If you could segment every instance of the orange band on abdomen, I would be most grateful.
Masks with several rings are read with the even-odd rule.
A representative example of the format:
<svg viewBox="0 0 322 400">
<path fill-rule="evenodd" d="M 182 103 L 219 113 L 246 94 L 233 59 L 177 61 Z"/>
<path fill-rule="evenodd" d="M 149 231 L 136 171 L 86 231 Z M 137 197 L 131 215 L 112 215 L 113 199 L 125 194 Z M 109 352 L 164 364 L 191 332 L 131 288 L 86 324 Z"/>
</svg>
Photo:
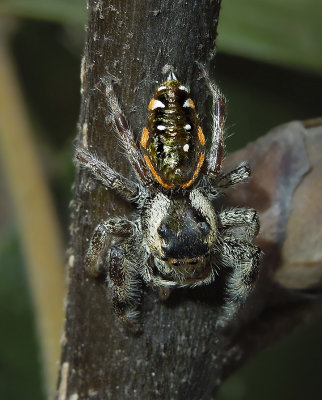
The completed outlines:
<svg viewBox="0 0 322 400">
<path fill-rule="evenodd" d="M 144 155 L 144 158 L 148 166 L 156 180 L 166 189 L 171 189 L 175 186 L 174 185 L 170 185 L 166 184 L 158 174 L 154 168 L 148 156 L 146 155 Z"/>
<path fill-rule="evenodd" d="M 205 138 L 202 130 L 200 126 L 198 128 L 198 137 L 201 144 L 203 147 L 205 144 Z"/>
<path fill-rule="evenodd" d="M 198 175 L 203 164 L 205 158 L 205 154 L 203 152 L 200 156 L 196 169 L 193 174 L 192 179 L 191 179 L 187 182 L 181 185 L 182 188 L 186 188 L 190 186 L 196 178 Z"/>
<path fill-rule="evenodd" d="M 147 144 L 149 137 L 149 133 L 148 129 L 144 127 L 143 129 L 140 143 L 143 148 L 146 149 Z"/>
</svg>

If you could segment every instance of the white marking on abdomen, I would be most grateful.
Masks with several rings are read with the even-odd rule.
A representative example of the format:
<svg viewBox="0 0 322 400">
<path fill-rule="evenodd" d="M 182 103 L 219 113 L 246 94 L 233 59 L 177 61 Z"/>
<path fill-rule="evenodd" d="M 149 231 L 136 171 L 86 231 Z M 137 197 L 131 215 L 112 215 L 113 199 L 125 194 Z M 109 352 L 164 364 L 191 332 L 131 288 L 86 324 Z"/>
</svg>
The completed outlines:
<svg viewBox="0 0 322 400">
<path fill-rule="evenodd" d="M 162 102 L 158 100 L 154 100 L 152 105 L 151 110 L 153 110 L 157 108 L 165 108 L 165 106 Z"/>
<path fill-rule="evenodd" d="M 180 84 L 179 89 L 183 91 L 188 92 L 188 90 L 185 86 L 181 85 Z"/>
</svg>

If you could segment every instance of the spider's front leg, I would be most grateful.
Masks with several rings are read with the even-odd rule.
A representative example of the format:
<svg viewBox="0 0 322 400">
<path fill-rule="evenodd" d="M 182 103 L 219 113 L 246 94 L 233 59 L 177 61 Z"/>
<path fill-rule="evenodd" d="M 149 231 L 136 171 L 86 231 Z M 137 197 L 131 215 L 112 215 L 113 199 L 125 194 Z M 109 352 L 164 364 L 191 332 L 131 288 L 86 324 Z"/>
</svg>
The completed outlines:
<svg viewBox="0 0 322 400">
<path fill-rule="evenodd" d="M 218 216 L 219 228 L 222 231 L 227 235 L 235 229 L 239 232 L 238 236 L 247 241 L 252 242 L 258 234 L 259 230 L 259 223 L 258 216 L 256 210 L 249 208 L 235 207 L 237 208 L 227 209 L 223 210 Z"/>
<path fill-rule="evenodd" d="M 129 253 L 134 253 L 137 246 L 133 237 L 131 238 L 120 242 L 113 246 L 112 247 L 109 253 L 108 260 L 109 267 L 108 274 L 108 280 L 110 284 L 112 292 L 112 298 L 114 311 L 117 317 L 130 329 L 134 332 L 138 332 L 140 328 L 137 321 L 139 312 L 137 310 L 140 300 L 140 291 L 137 289 L 140 283 L 138 277 L 140 276 L 141 264 L 142 260 L 138 259 L 134 260 L 129 257 Z"/>
<path fill-rule="evenodd" d="M 123 219 L 117 218 L 112 218 L 105 221 L 100 222 L 95 229 L 90 242 L 85 258 L 85 265 L 88 271 L 95 276 L 99 275 L 103 272 L 103 268 L 101 266 L 101 256 L 103 255 L 106 245 L 106 240 L 108 235 L 112 235 L 122 237 L 129 237 L 133 235 L 135 229 L 132 223 L 128 220 L 124 218 Z"/>
<path fill-rule="evenodd" d="M 247 208 L 235 208 L 231 209 L 227 209 L 221 212 L 218 217 L 218 223 L 222 238 L 222 243 L 220 251 L 223 265 L 233 268 L 231 274 L 228 278 L 227 285 L 227 300 L 225 305 L 223 319 L 229 319 L 236 314 L 247 298 L 253 288 L 257 278 L 259 270 L 259 266 L 262 254 L 260 249 L 255 245 L 251 243 L 259 232 L 259 224 L 257 212 L 253 209 Z"/>
<path fill-rule="evenodd" d="M 116 314 L 131 330 L 136 331 L 137 327 L 135 321 L 137 313 L 136 308 L 138 302 L 137 277 L 139 273 L 133 262 L 128 260 L 128 255 L 131 251 L 135 253 L 135 235 L 136 229 L 134 224 L 125 218 L 111 218 L 98 224 L 92 236 L 88 250 L 85 259 L 85 264 L 88 271 L 97 277 L 103 270 L 102 263 L 107 261 L 107 279 L 111 285 L 114 310 Z M 107 238 L 110 235 L 116 236 L 122 238 L 118 243 L 112 246 L 108 254 L 107 260 L 103 259 Z"/>
<path fill-rule="evenodd" d="M 233 269 L 227 280 L 226 289 L 227 298 L 224 307 L 223 319 L 230 319 L 234 317 L 243 305 L 254 287 L 258 276 L 260 263 L 262 254 L 261 250 L 256 246 L 244 240 L 238 239 L 232 236 L 226 236 L 223 240 L 221 251 L 221 260 L 224 265 Z"/>
</svg>

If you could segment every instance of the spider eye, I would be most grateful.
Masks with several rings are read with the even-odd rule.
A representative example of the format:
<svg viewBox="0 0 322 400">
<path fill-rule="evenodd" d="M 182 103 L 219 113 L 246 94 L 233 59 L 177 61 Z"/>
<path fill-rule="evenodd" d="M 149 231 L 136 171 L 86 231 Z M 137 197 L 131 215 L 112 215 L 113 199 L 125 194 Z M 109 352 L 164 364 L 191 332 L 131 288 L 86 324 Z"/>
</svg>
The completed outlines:
<svg viewBox="0 0 322 400">
<path fill-rule="evenodd" d="M 206 222 L 199 222 L 198 224 L 198 228 L 202 235 L 207 236 L 205 235 L 209 234 L 210 230 L 210 225 Z"/>
<path fill-rule="evenodd" d="M 166 225 L 164 224 L 160 225 L 157 229 L 157 231 L 161 238 L 165 238 L 168 230 Z"/>
</svg>

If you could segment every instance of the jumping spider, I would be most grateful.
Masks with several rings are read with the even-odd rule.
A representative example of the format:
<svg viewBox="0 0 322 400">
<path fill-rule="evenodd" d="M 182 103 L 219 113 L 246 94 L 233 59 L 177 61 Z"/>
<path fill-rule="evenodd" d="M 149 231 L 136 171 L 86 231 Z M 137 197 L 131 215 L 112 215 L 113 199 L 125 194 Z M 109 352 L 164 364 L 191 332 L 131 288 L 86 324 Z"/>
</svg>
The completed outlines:
<svg viewBox="0 0 322 400">
<path fill-rule="evenodd" d="M 140 301 L 138 286 L 140 279 L 149 285 L 160 289 L 160 296 L 167 297 L 171 289 L 177 287 L 194 287 L 211 283 L 215 278 L 221 267 L 229 267 L 231 271 L 227 279 L 225 289 L 227 296 L 223 312 L 228 318 L 235 314 L 250 292 L 258 274 L 261 252 L 252 242 L 258 233 L 259 225 L 256 210 L 248 208 L 232 208 L 217 212 L 212 201 L 221 190 L 244 181 L 250 174 L 250 168 L 245 161 L 227 174 L 220 173 L 223 156 L 223 134 L 225 115 L 225 99 L 203 69 L 203 75 L 213 99 L 213 124 L 211 142 L 206 155 L 206 140 L 199 122 L 194 103 L 187 88 L 179 82 L 172 71 L 166 81 L 159 86 L 149 104 L 148 124 L 142 131 L 139 150 L 114 93 L 110 79 L 106 84 L 106 93 L 113 118 L 114 128 L 121 138 L 131 164 L 137 174 L 137 182 L 131 181 L 116 172 L 85 149 L 78 147 L 75 159 L 106 187 L 115 190 L 124 197 L 137 205 L 137 212 L 130 218 L 122 217 L 110 218 L 99 223 L 94 232 L 85 259 L 86 268 L 95 276 L 99 275 L 101 258 L 105 249 L 108 235 L 112 235 L 119 238 L 108 251 L 107 262 L 108 281 L 111 285 L 115 313 L 131 330 L 138 330 L 137 307 Z"/>
</svg>

